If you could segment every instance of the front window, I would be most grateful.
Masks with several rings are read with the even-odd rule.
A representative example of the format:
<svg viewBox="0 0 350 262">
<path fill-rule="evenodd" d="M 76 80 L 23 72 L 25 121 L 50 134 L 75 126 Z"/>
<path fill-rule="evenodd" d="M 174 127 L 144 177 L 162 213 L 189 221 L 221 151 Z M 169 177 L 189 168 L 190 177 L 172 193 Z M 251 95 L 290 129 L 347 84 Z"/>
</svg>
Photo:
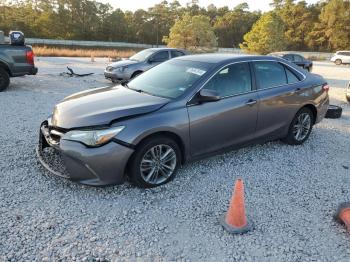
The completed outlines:
<svg viewBox="0 0 350 262">
<path fill-rule="evenodd" d="M 215 91 L 220 97 L 224 97 L 236 95 L 246 93 L 252 91 L 251 75 L 249 65 L 246 61 L 243 63 L 238 63 L 230 65 L 222 69 L 208 82 L 204 88 L 210 90 Z"/>
<path fill-rule="evenodd" d="M 141 62 L 144 61 L 150 57 L 154 52 L 155 51 L 147 49 L 137 53 L 129 58 L 131 60 L 137 61 Z"/>
<path fill-rule="evenodd" d="M 168 60 L 169 59 L 169 55 L 168 51 L 162 51 L 157 53 L 152 57 L 151 58 L 152 62 L 164 62 Z"/>
<path fill-rule="evenodd" d="M 293 55 L 288 55 L 290 54 L 286 55 L 283 57 L 284 59 L 290 61 L 294 61 Z"/>
<path fill-rule="evenodd" d="M 171 60 L 167 62 L 159 65 L 147 71 L 128 83 L 128 87 L 135 90 L 157 96 L 169 98 L 176 98 L 182 95 L 198 81 L 212 66 L 212 64 L 199 62 L 180 60 Z"/>
<path fill-rule="evenodd" d="M 299 62 L 303 62 L 304 61 L 303 57 L 302 57 L 298 55 L 294 55 L 294 61 Z"/>
</svg>

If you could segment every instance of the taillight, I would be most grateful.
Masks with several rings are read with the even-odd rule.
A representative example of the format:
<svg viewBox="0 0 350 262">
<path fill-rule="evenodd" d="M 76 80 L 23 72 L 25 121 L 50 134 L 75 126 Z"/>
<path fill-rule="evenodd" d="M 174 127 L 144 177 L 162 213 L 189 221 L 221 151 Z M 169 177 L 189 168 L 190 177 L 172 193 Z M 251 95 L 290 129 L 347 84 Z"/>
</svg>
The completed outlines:
<svg viewBox="0 0 350 262">
<path fill-rule="evenodd" d="M 323 90 L 326 92 L 328 92 L 330 88 L 331 87 L 327 84 L 323 85 Z"/>
<path fill-rule="evenodd" d="M 28 64 L 33 65 L 34 65 L 34 53 L 31 49 L 30 51 L 26 51 L 26 60 Z"/>
</svg>

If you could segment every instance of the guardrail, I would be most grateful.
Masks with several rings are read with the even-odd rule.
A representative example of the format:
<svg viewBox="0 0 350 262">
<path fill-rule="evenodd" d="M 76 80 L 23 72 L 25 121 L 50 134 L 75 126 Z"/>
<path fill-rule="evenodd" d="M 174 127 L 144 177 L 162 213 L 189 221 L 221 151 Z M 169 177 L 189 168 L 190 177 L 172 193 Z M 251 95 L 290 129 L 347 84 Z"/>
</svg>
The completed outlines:
<svg viewBox="0 0 350 262">
<path fill-rule="evenodd" d="M 131 48 L 144 49 L 148 48 L 157 47 L 156 45 L 135 43 L 119 42 L 95 41 L 88 41 L 70 40 L 48 39 L 26 38 L 26 44 L 33 45 L 38 44 L 43 45 L 72 46 L 95 47 L 105 47 L 114 48 L 112 47 L 121 48 L 119 47 L 126 48 Z M 308 59 L 315 60 L 328 60 L 332 57 L 333 53 L 317 52 L 309 52 L 289 51 L 291 52 L 299 54 L 303 56 Z M 217 52 L 220 53 L 246 54 L 243 50 L 238 48 L 218 48 Z M 5 36 L 5 41 L 9 43 L 9 38 Z M 158 47 L 167 47 L 164 45 L 158 45 Z"/>
<path fill-rule="evenodd" d="M 114 47 L 135 48 L 143 49 L 148 48 L 157 47 L 157 45 L 145 44 L 136 43 L 118 42 L 96 41 L 88 41 L 70 40 L 48 39 L 26 38 L 25 41 L 26 44 L 31 45 L 39 44 L 42 45 L 48 45 L 69 46 L 74 46 L 95 47 Z M 9 38 L 5 36 L 5 41 L 9 43 Z M 163 45 L 158 45 L 158 47 L 166 47 Z"/>
</svg>

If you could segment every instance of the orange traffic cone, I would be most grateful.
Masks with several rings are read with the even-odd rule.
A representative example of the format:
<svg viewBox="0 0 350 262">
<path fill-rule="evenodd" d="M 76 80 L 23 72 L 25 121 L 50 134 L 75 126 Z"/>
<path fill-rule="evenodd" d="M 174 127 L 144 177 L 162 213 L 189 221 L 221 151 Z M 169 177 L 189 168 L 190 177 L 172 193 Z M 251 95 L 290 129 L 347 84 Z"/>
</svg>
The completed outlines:
<svg viewBox="0 0 350 262">
<path fill-rule="evenodd" d="M 335 219 L 340 223 L 345 225 L 349 232 L 350 232 L 350 203 L 348 202 L 340 204 L 340 205 L 337 212 L 336 211 Z"/>
<path fill-rule="evenodd" d="M 244 185 L 242 179 L 238 179 L 235 184 L 233 195 L 230 204 L 229 209 L 225 215 L 221 217 L 220 222 L 224 229 L 230 233 L 235 234 L 242 234 L 252 229 L 252 224 L 248 222 L 245 211 L 244 196 Z"/>
</svg>

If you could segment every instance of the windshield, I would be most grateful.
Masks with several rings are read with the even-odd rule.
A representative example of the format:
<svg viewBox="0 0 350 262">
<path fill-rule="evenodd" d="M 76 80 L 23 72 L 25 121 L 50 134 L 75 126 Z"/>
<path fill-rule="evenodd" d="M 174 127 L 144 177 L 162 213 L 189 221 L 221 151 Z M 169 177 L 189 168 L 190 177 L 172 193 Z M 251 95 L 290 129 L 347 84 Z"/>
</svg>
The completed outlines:
<svg viewBox="0 0 350 262">
<path fill-rule="evenodd" d="M 192 87 L 194 83 L 202 77 L 210 68 L 213 64 L 199 62 L 180 60 L 170 60 L 151 69 L 152 70 L 147 71 L 128 83 L 129 88 L 148 93 L 152 95 L 169 98 L 176 98 L 183 94 L 188 89 Z"/>
<path fill-rule="evenodd" d="M 144 61 L 151 56 L 154 52 L 153 50 L 147 49 L 137 53 L 129 58 L 131 60 L 139 61 L 140 62 Z"/>
</svg>

